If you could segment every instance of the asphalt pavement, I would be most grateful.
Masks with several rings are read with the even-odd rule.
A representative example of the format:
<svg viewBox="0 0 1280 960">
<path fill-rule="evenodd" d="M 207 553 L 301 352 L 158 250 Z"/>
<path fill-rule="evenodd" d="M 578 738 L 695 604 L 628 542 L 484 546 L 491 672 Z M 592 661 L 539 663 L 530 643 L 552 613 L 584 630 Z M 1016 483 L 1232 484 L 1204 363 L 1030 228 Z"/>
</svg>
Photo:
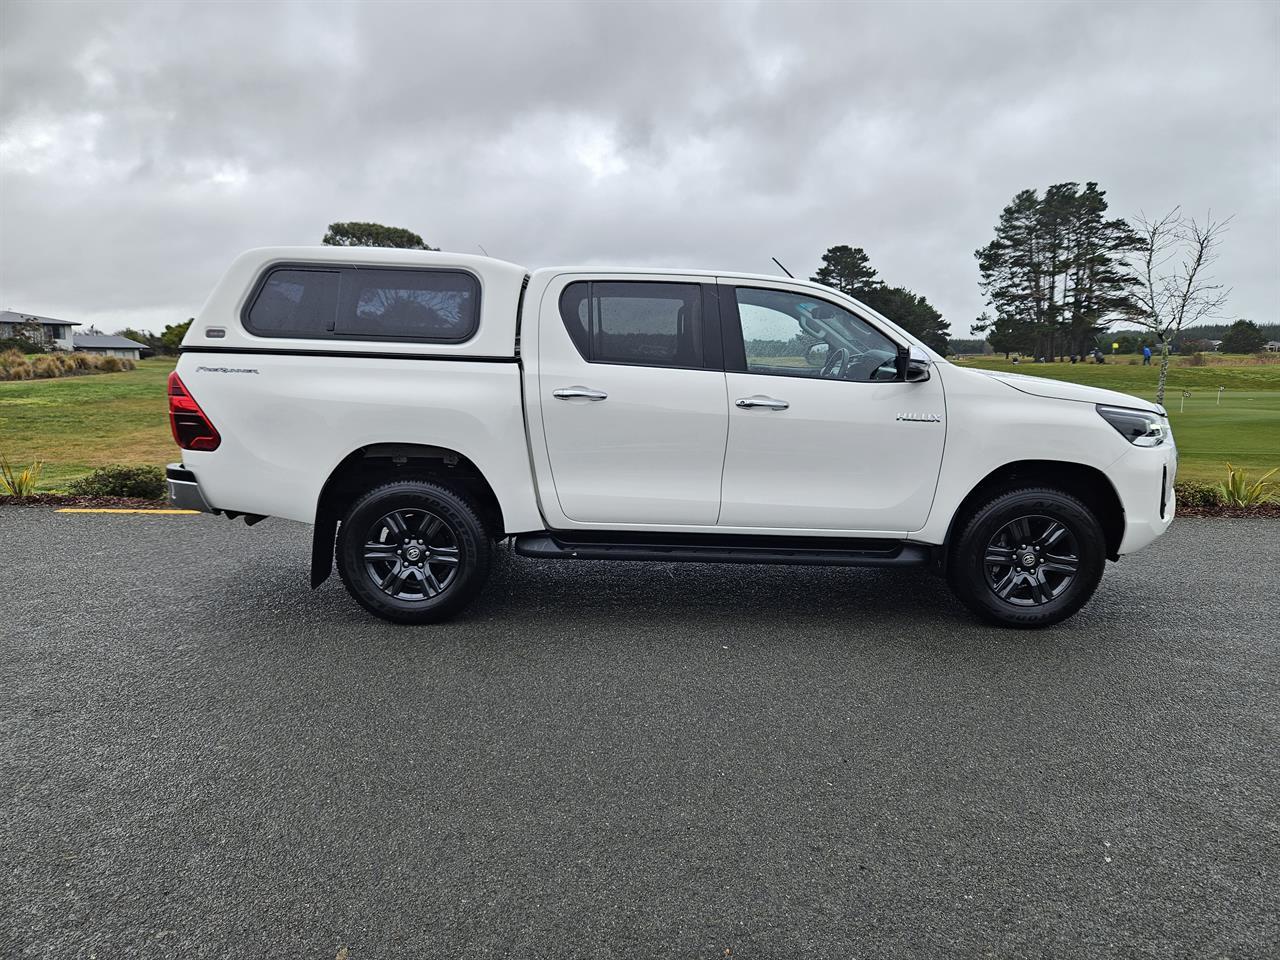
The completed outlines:
<svg viewBox="0 0 1280 960">
<path fill-rule="evenodd" d="M 1181 520 L 1155 545 L 1110 567 L 1094 602 L 1067 624 L 1031 634 L 977 624 L 933 577 L 914 571 L 527 561 L 505 553 L 479 605 L 445 627 L 399 628 L 367 617 L 333 579 L 315 593 L 307 588 L 308 528 L 272 519 L 253 528 L 207 516 L 74 515 L 0 507 L 0 956 L 28 958 L 905 957 L 1275 957 L 1280 876 L 1280 668 L 1280 521 Z"/>
</svg>

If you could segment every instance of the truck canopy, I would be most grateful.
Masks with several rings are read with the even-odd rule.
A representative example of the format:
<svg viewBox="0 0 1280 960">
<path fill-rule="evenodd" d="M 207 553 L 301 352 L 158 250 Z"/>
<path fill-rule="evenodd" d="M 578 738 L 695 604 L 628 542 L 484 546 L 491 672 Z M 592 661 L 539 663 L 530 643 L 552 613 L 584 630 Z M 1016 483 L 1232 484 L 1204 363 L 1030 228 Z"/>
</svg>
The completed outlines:
<svg viewBox="0 0 1280 960">
<path fill-rule="evenodd" d="M 432 354 L 503 358 L 515 357 L 520 296 L 529 274 L 524 267 L 488 257 L 426 251 L 321 246 L 317 247 L 272 247 L 249 250 L 236 259 L 200 309 L 183 345 L 252 351 L 333 351 L 356 354 Z"/>
</svg>

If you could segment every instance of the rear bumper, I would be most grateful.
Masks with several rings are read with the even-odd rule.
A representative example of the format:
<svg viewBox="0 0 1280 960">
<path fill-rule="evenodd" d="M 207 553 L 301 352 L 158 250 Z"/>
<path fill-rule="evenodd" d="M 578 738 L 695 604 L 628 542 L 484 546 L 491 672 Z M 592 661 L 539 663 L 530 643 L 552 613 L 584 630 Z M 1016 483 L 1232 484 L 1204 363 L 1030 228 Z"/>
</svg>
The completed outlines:
<svg viewBox="0 0 1280 960">
<path fill-rule="evenodd" d="M 180 463 L 167 465 L 166 472 L 169 502 L 176 508 L 192 510 L 209 513 L 215 512 L 205 498 L 194 474 Z"/>
</svg>

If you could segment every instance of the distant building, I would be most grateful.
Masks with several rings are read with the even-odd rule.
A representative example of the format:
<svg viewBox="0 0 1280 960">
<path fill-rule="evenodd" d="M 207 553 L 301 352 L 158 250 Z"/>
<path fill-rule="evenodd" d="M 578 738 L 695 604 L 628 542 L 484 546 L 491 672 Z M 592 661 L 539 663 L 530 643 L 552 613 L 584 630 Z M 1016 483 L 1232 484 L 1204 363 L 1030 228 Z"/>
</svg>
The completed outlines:
<svg viewBox="0 0 1280 960">
<path fill-rule="evenodd" d="M 141 351 L 148 349 L 145 345 L 123 337 L 98 334 L 84 334 L 73 336 L 74 350 L 81 352 L 119 357 L 136 360 L 140 359 Z"/>
<path fill-rule="evenodd" d="M 1264 346 L 1267 351 L 1272 352 L 1280 352 L 1280 341 L 1273 340 L 1267 342 Z"/>
<path fill-rule="evenodd" d="M 19 337 L 23 332 L 22 327 L 29 329 L 32 323 L 39 324 L 45 344 L 64 351 L 71 351 L 73 347 L 72 328 L 81 324 L 45 317 L 6 310 L 0 312 L 0 339 Z"/>
</svg>

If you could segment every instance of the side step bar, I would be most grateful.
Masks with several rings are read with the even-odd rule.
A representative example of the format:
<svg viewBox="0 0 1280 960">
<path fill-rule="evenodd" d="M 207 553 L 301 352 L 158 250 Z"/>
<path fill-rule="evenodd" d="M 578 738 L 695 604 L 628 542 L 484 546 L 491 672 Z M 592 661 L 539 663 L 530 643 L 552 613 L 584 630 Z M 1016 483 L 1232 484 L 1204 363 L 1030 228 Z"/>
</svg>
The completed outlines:
<svg viewBox="0 0 1280 960">
<path fill-rule="evenodd" d="M 804 547 L 785 540 L 775 546 L 762 537 L 699 536 L 633 539 L 622 533 L 609 534 L 609 539 L 567 540 L 548 532 L 518 534 L 514 539 L 515 552 L 525 557 L 549 559 L 612 560 L 883 567 L 924 566 L 931 561 L 931 547 L 894 540 L 829 540 L 830 547 L 819 545 L 822 538 L 806 538 Z"/>
</svg>

